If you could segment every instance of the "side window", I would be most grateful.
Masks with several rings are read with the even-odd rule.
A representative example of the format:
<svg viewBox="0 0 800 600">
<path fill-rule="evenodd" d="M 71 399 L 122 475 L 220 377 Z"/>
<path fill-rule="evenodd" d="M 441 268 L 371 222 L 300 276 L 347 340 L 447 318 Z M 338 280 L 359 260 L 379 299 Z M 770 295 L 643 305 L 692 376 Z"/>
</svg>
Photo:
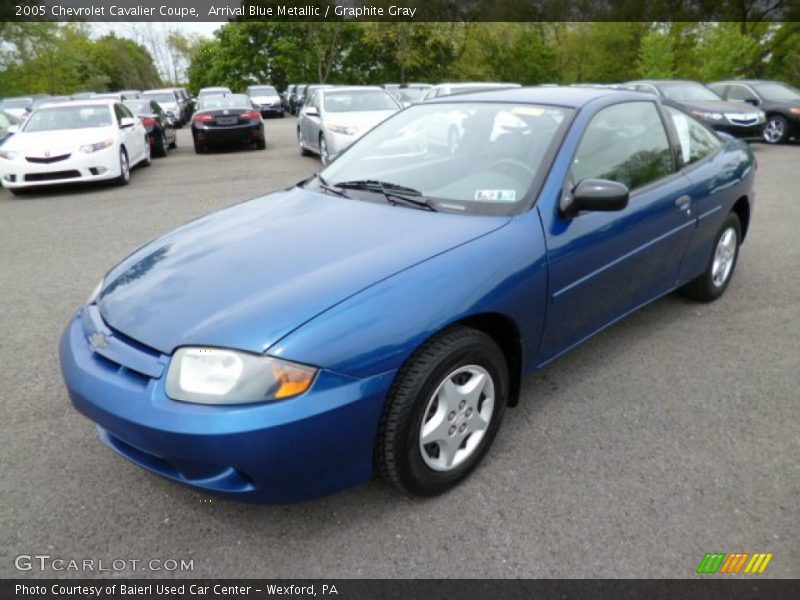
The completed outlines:
<svg viewBox="0 0 800 600">
<path fill-rule="evenodd" d="M 121 119 L 125 117 L 126 115 L 124 114 L 122 109 L 123 109 L 122 105 L 118 104 L 114 104 L 114 111 L 118 124 L 121 124 Z"/>
<path fill-rule="evenodd" d="M 130 118 L 134 118 L 134 116 L 132 112 L 126 106 L 122 105 L 117 105 L 119 108 L 121 112 L 121 116 L 124 117 Z"/>
<path fill-rule="evenodd" d="M 151 111 L 155 114 L 162 115 L 163 111 L 158 103 L 154 101 L 150 101 L 150 107 Z"/>
<path fill-rule="evenodd" d="M 728 90 L 727 99 L 734 101 L 739 101 L 744 102 L 750 100 L 754 100 L 755 97 L 746 87 L 738 85 L 731 85 Z"/>
<path fill-rule="evenodd" d="M 728 100 L 728 95 L 730 88 L 725 85 L 709 85 L 708 87 L 714 92 L 724 99 Z"/>
<path fill-rule="evenodd" d="M 719 138 L 704 126 L 685 113 L 672 107 L 665 107 L 668 115 L 671 119 L 678 137 L 683 165 L 688 165 L 700 160 L 716 151 L 722 144 Z"/>
<path fill-rule="evenodd" d="M 667 134 L 655 104 L 651 102 L 628 102 L 605 108 L 593 117 L 586 130 L 576 153 L 571 170 L 572 179 L 575 184 L 584 179 L 593 178 L 617 181 L 634 190 L 674 173 L 674 162 Z"/>
</svg>

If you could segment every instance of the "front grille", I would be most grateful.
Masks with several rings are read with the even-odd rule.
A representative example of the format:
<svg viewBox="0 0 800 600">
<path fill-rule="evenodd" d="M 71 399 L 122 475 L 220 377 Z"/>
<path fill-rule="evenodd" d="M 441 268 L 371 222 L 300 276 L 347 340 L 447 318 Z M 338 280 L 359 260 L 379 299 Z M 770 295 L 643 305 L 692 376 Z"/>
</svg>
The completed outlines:
<svg viewBox="0 0 800 600">
<path fill-rule="evenodd" d="M 70 154 L 66 154 L 62 155 L 47 157 L 25 157 L 28 162 L 40 164 L 49 164 L 67 159 L 72 155 Z"/>
<path fill-rule="evenodd" d="M 733 124 L 747 126 L 756 124 L 758 121 L 758 116 L 750 114 L 725 114 L 726 118 Z"/>
<path fill-rule="evenodd" d="M 25 182 L 36 182 L 65 179 L 78 178 L 82 175 L 78 170 L 69 170 L 67 171 L 61 171 L 45 173 L 29 174 L 25 175 Z"/>
</svg>

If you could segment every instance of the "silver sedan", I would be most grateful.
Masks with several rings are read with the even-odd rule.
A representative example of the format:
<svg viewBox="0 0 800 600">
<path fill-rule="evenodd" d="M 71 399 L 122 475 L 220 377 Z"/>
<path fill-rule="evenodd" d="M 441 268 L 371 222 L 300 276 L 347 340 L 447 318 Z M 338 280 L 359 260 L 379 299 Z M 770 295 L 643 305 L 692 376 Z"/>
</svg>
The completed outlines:
<svg viewBox="0 0 800 600">
<path fill-rule="evenodd" d="M 318 154 L 325 165 L 329 162 L 361 136 L 381 122 L 403 108 L 398 100 L 381 88 L 375 87 L 361 86 L 357 87 L 334 87 L 314 90 L 299 115 L 297 126 L 298 144 L 303 155 Z"/>
</svg>

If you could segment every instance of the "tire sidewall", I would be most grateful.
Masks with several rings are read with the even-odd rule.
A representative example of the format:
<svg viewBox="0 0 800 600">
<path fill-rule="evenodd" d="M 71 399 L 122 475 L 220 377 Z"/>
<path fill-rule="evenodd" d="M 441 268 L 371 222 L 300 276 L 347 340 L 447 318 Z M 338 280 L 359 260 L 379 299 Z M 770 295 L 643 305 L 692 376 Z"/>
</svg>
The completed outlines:
<svg viewBox="0 0 800 600">
<path fill-rule="evenodd" d="M 444 354 L 436 364 L 427 374 L 416 390 L 412 406 L 402 426 L 402 431 L 399 437 L 398 474 L 406 489 L 422 495 L 431 495 L 443 492 L 465 477 L 479 464 L 491 445 L 500 426 L 508 398 L 509 381 L 507 365 L 502 351 L 486 335 L 486 342 L 477 337 L 463 346 Z M 490 424 L 479 446 L 471 456 L 456 468 L 445 472 L 436 471 L 427 466 L 422 456 L 419 441 L 419 436 L 425 412 L 431 397 L 446 376 L 459 367 L 473 364 L 486 368 L 492 378 L 495 389 L 495 403 Z"/>
</svg>

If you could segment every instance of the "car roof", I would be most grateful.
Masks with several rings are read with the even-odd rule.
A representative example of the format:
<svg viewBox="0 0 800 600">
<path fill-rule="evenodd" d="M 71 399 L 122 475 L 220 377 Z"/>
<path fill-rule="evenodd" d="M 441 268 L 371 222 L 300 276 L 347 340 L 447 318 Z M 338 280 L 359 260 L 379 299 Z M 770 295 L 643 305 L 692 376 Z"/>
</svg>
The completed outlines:
<svg viewBox="0 0 800 600">
<path fill-rule="evenodd" d="M 596 99 L 615 95 L 631 98 L 641 98 L 654 99 L 651 94 L 621 90 L 602 88 L 576 87 L 551 87 L 530 87 L 499 89 L 472 92 L 447 96 L 430 100 L 425 103 L 482 101 L 497 102 L 515 102 L 527 104 L 542 104 L 560 106 L 570 108 L 579 108 Z"/>
<path fill-rule="evenodd" d="M 776 83 L 780 84 L 789 85 L 779 80 L 757 79 L 731 79 L 727 80 L 723 80 L 711 82 L 709 85 L 727 84 L 751 84 L 772 83 Z"/>
<path fill-rule="evenodd" d="M 341 92 L 364 91 L 375 91 L 386 92 L 386 90 L 379 86 L 368 86 L 339 86 L 323 87 L 318 91 L 329 92 Z"/>
<path fill-rule="evenodd" d="M 162 88 L 158 89 L 152 89 L 142 92 L 142 94 L 162 93 L 169 92 L 175 92 L 177 88 Z"/>
<path fill-rule="evenodd" d="M 626 82 L 621 85 L 642 84 L 650 84 L 655 85 L 676 83 L 681 84 L 685 84 L 687 83 L 692 84 L 705 85 L 699 81 L 684 79 L 640 79 Z"/>
<path fill-rule="evenodd" d="M 93 99 L 95 98 L 89 98 L 85 99 L 82 99 L 59 102 L 55 102 L 52 104 L 60 107 L 79 106 L 111 106 L 120 102 L 113 99 L 103 98 Z M 49 106 L 46 102 L 40 108 Z"/>
</svg>

